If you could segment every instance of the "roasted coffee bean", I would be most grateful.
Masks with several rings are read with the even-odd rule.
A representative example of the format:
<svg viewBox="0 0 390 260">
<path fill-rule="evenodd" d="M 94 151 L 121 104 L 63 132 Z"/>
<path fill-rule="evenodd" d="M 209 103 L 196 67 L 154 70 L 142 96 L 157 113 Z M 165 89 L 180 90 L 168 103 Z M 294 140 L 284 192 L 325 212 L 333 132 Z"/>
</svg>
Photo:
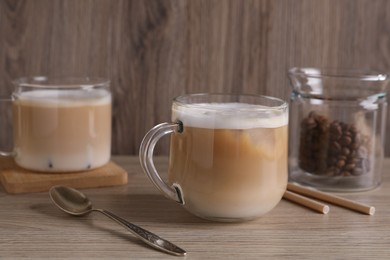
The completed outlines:
<svg viewBox="0 0 390 260">
<path fill-rule="evenodd" d="M 341 126 L 337 123 L 332 123 L 329 128 L 330 128 L 330 132 L 333 134 L 341 134 L 342 132 Z"/>
<path fill-rule="evenodd" d="M 338 166 L 336 167 L 343 168 L 345 165 L 345 160 L 338 160 L 336 165 Z"/>
<path fill-rule="evenodd" d="M 350 153 L 350 149 L 346 147 L 343 147 L 341 152 L 343 155 L 348 156 Z"/>
<path fill-rule="evenodd" d="M 351 144 L 352 142 L 352 140 L 350 136 L 345 136 L 344 134 L 343 138 L 342 136 L 340 142 L 343 146 L 347 146 Z"/>
<path fill-rule="evenodd" d="M 347 131 L 343 133 L 344 136 L 349 137 L 350 137 L 352 141 L 352 133 L 349 131 Z"/>
<path fill-rule="evenodd" d="M 356 127 L 357 126 L 352 125 L 350 128 L 351 133 L 356 134 L 358 131 Z"/>
<path fill-rule="evenodd" d="M 355 169 L 356 165 L 352 163 L 350 163 L 346 165 L 345 168 L 346 170 L 351 171 L 354 169 Z"/>
<path fill-rule="evenodd" d="M 358 159 L 353 157 L 349 157 L 347 163 L 348 164 L 352 164 L 356 165 L 356 164 L 358 161 Z"/>
<path fill-rule="evenodd" d="M 335 120 L 331 122 L 327 117 L 312 110 L 301 122 L 300 144 L 299 151 L 299 166 L 304 170 L 313 174 L 330 176 L 357 176 L 369 171 L 370 166 L 369 159 L 369 149 L 371 141 L 370 137 L 362 134 L 354 124 L 349 124 Z"/>
</svg>

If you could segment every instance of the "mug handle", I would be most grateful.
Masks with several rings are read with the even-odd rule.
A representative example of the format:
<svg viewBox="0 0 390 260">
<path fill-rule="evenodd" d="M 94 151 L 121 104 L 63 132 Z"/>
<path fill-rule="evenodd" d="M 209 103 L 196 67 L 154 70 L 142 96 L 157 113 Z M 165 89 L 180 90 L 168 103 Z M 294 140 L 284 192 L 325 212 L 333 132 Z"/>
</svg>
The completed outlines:
<svg viewBox="0 0 390 260">
<path fill-rule="evenodd" d="M 8 96 L 4 97 L 6 96 L 0 96 L 0 102 L 2 106 L 1 107 L 3 111 L 3 104 L 5 104 L 7 105 L 7 109 L 9 108 L 8 105 L 9 102 L 10 104 L 13 100 Z M 15 151 L 8 152 L 0 150 L 0 156 L 3 157 L 14 157 L 16 155 Z M 3 112 L 2 110 L 1 112 Z"/>
<path fill-rule="evenodd" d="M 170 186 L 165 182 L 161 178 L 156 169 L 153 160 L 153 153 L 155 146 L 159 140 L 164 136 L 171 133 L 175 132 L 181 133 L 183 130 L 183 126 L 182 122 L 178 121 L 173 123 L 162 123 L 154 127 L 146 134 L 141 143 L 139 151 L 139 157 L 141 165 L 144 171 L 151 181 L 166 197 L 184 205 L 183 193 L 182 192 L 180 186 L 174 184 Z"/>
</svg>

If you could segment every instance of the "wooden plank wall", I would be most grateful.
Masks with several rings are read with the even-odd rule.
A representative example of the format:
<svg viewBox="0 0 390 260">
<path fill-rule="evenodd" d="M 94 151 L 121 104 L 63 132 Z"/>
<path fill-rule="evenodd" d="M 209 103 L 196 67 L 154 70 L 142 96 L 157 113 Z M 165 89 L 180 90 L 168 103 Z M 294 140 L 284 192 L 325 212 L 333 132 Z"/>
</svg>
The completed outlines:
<svg viewBox="0 0 390 260">
<path fill-rule="evenodd" d="M 114 97 L 113 126 L 113 145 L 112 150 L 114 154 L 137 154 L 143 136 L 150 127 L 170 119 L 170 104 L 172 97 L 189 92 L 248 92 L 275 96 L 288 99 L 290 92 L 285 72 L 291 66 L 305 66 L 366 68 L 390 72 L 390 0 L 325 0 L 321 1 L 303 0 L 93 0 L 0 0 L 0 96 L 8 96 L 12 91 L 11 80 L 24 75 L 76 75 L 103 76 L 111 79 Z M 3 115 L 0 134 L 1 143 L 7 143 L 10 138 Z M 157 153 L 166 153 L 168 141 L 164 140 L 157 148 Z M 390 155 L 390 135 L 386 144 L 386 154 Z"/>
</svg>

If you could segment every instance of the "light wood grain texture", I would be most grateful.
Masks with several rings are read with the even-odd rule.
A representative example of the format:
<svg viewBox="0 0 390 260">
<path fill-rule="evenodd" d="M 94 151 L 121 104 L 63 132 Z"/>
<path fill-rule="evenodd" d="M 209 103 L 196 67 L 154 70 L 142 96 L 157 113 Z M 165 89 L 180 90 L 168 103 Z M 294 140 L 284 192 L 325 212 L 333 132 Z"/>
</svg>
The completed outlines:
<svg viewBox="0 0 390 260">
<path fill-rule="evenodd" d="M 23 169 L 17 166 L 12 158 L 0 158 L 0 182 L 6 192 L 13 194 L 40 192 L 49 191 L 50 188 L 55 185 L 67 185 L 76 188 L 92 188 L 114 186 L 127 184 L 128 178 L 127 172 L 121 167 L 114 162 L 111 161 L 102 167 L 93 170 L 81 172 L 51 173 L 36 172 Z"/>
<path fill-rule="evenodd" d="M 155 189 L 141 170 L 137 157 L 114 157 L 113 160 L 128 171 L 129 180 L 128 185 L 105 188 L 83 190 L 96 206 L 110 210 L 122 217 L 154 232 L 186 249 L 188 253 L 187 259 L 387 259 L 389 255 L 390 233 L 390 175 L 384 171 L 384 181 L 381 187 L 372 191 L 359 193 L 339 194 L 344 197 L 376 206 L 377 212 L 373 217 L 331 205 L 331 212 L 325 216 L 291 202 L 283 200 L 268 214 L 253 221 L 233 224 L 216 223 L 205 221 L 189 214 L 179 205 L 165 198 Z M 18 195 L 10 195 L 0 190 L 0 257 L 5 259 L 26 258 L 44 259 L 48 258 L 97 259 L 179 259 L 176 257 L 164 254 L 145 246 L 124 229 L 99 214 L 94 214 L 84 217 L 71 217 L 52 206 L 48 193 L 41 193 Z M 159 156 L 156 160 L 156 167 L 165 174 L 167 167 L 167 158 Z M 390 159 L 386 159 L 384 169 L 390 169 Z"/>
<path fill-rule="evenodd" d="M 288 99 L 290 91 L 286 77 L 287 68 L 294 66 L 313 66 L 367 68 L 390 72 L 390 0 L 330 0 L 322 1 L 300 0 L 194 0 L 82 0 L 0 0 L 0 95 L 8 95 L 12 90 L 11 79 L 27 75 L 80 75 L 101 76 L 111 78 L 114 97 L 113 122 L 113 154 L 137 154 L 140 143 L 147 130 L 158 123 L 170 120 L 170 102 L 173 97 L 188 92 L 245 92 L 263 94 Z M 2 127 L 0 131 L 0 143 L 9 144 L 9 133 Z M 164 140 L 156 149 L 156 153 L 166 154 L 168 141 Z M 386 154 L 390 156 L 390 137 L 386 142 Z M 386 127 L 390 130 L 390 119 Z"/>
</svg>

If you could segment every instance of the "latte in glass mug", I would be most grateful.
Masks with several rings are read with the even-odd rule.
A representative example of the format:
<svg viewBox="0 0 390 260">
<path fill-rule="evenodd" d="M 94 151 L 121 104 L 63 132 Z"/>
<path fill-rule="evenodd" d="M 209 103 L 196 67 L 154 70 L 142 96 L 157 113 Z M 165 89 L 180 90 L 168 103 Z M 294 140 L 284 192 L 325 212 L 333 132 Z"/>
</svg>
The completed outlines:
<svg viewBox="0 0 390 260">
<path fill-rule="evenodd" d="M 287 183 L 287 119 L 285 115 L 260 118 L 256 113 L 246 113 L 239 110 L 256 109 L 255 105 L 235 103 L 219 104 L 200 104 L 195 108 L 178 107 L 173 109 L 173 119 L 181 121 L 184 127 L 182 133 L 174 133 L 171 137 L 169 172 L 169 182 L 180 187 L 184 194 L 185 207 L 194 214 L 214 218 L 232 219 L 236 218 L 245 219 L 253 216 L 262 215 L 269 211 L 279 202 L 285 191 Z M 230 110 L 225 116 L 223 111 Z"/>
<path fill-rule="evenodd" d="M 66 172 L 90 170 L 104 165 L 109 161 L 111 152 L 111 93 L 109 89 L 109 82 L 103 79 L 79 78 L 59 78 L 34 77 L 30 78 L 22 78 L 16 81 L 16 88 L 12 95 L 13 133 L 14 147 L 12 153 L 1 152 L 2 155 L 13 155 L 16 164 L 25 169 L 46 172 Z"/>
<path fill-rule="evenodd" d="M 44 90 L 21 94 L 13 104 L 15 152 L 16 152 L 15 160 L 21 167 L 43 171 L 69 171 L 94 168 L 104 165 L 110 157 L 111 135 L 111 96 L 107 91 L 101 90 L 90 94 L 86 94 L 77 90 L 62 92 L 55 90 Z"/>
<path fill-rule="evenodd" d="M 230 222 L 249 220 L 265 214 L 275 207 L 281 199 L 286 189 L 288 178 L 287 160 L 288 150 L 288 106 L 286 102 L 276 98 L 257 95 L 215 94 L 191 94 L 174 98 L 172 105 L 172 123 L 163 123 L 154 127 L 145 135 L 140 148 L 140 162 L 145 172 L 155 186 L 167 197 L 183 205 L 185 209 L 197 216 L 210 220 Z M 166 182 L 159 175 L 153 163 L 153 150 L 157 140 L 166 134 L 171 134 L 168 177 Z"/>
</svg>

